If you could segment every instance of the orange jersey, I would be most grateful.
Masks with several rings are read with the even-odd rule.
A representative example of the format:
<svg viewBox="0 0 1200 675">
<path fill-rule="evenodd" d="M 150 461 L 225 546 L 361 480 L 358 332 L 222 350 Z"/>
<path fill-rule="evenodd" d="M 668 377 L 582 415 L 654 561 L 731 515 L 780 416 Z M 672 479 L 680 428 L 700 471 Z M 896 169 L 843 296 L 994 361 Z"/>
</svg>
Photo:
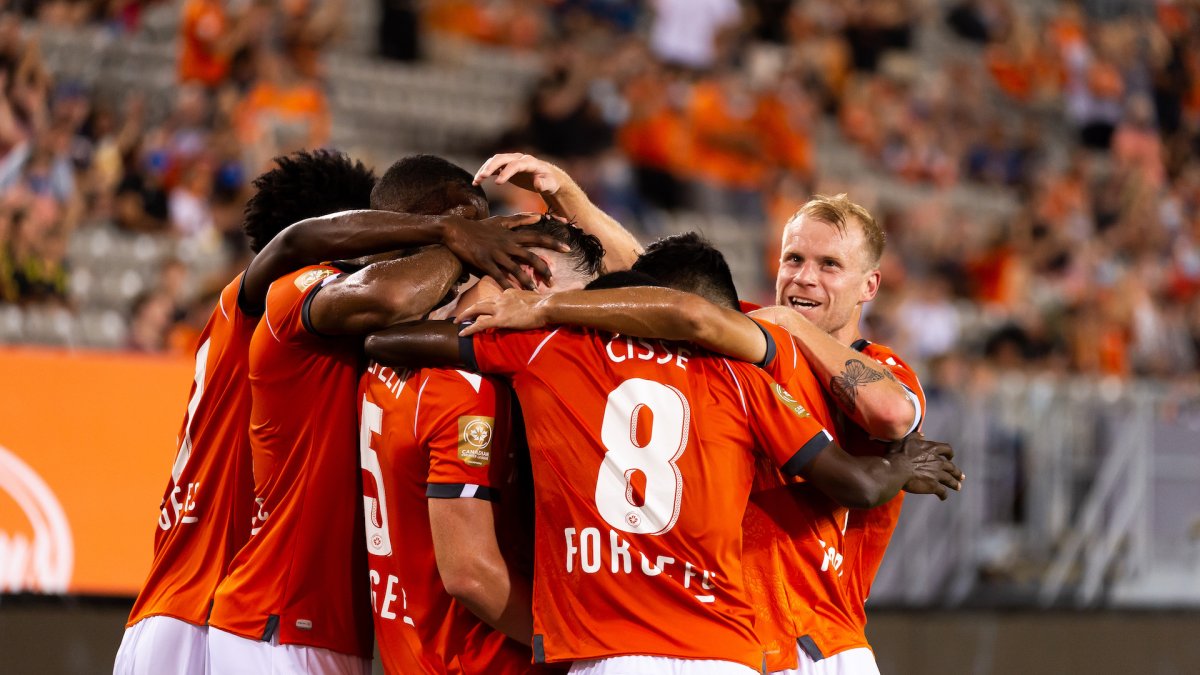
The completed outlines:
<svg viewBox="0 0 1200 675">
<path fill-rule="evenodd" d="M 250 394 L 247 376 L 249 345 L 258 319 L 242 312 L 237 303 L 242 276 L 223 288 L 219 301 L 198 340 L 195 358 L 195 377 L 178 439 L 178 450 L 161 506 L 154 544 L 154 557 L 148 577 L 132 609 L 128 626 L 152 615 L 166 615 L 197 625 L 205 625 L 215 590 L 232 558 L 249 537 L 253 505 L 249 442 L 247 432 L 250 411 Z"/>
<path fill-rule="evenodd" d="M 372 629 L 356 439 L 358 428 L 355 398 L 360 371 L 359 340 L 323 338 L 309 329 L 308 306 L 318 290 L 340 272 L 333 266 L 309 266 L 279 279 L 270 286 L 263 318 L 253 336 L 250 351 L 250 384 L 253 397 L 250 430 L 258 510 L 255 533 L 230 564 L 229 575 L 217 590 L 210 626 L 247 638 L 267 640 L 278 631 L 278 643 L 311 646 L 370 659 L 372 652 Z"/>
<path fill-rule="evenodd" d="M 888 504 L 875 509 L 849 511 L 808 483 L 785 479 L 776 472 L 760 472 L 745 522 L 747 582 L 756 601 L 758 628 L 763 641 L 768 673 L 797 667 L 793 638 L 815 661 L 857 647 L 866 647 L 864 605 L 869 589 L 898 518 L 903 492 Z M 788 342 L 777 334 L 775 341 L 780 346 L 774 359 L 763 366 L 830 430 L 849 453 L 860 454 L 883 454 L 886 444 L 873 440 L 840 412 L 800 355 L 786 348 Z M 920 401 L 922 416 L 925 402 L 915 375 L 890 349 L 860 340 L 853 347 L 880 362 Z M 764 328 L 778 334 L 782 329 L 764 322 Z"/>
<path fill-rule="evenodd" d="M 803 633 L 803 618 L 841 594 L 840 561 L 829 550 L 840 551 L 842 547 L 842 527 L 846 510 L 827 498 L 813 486 L 797 478 L 789 478 L 773 467 L 760 464 L 750 502 L 743 520 L 745 543 L 743 561 L 747 586 L 756 611 L 755 625 L 770 672 L 796 667 L 795 639 Z M 787 389 L 818 423 L 833 430 L 834 416 L 817 378 L 800 352 L 794 338 L 784 328 L 759 320 L 760 326 L 771 336 L 775 349 L 769 350 L 762 365 L 764 371 Z"/>
<path fill-rule="evenodd" d="M 562 328 L 553 331 L 487 332 L 462 342 L 464 361 L 477 370 L 510 377 L 523 409 L 536 491 L 534 606 L 534 654 L 537 661 L 554 662 L 628 655 L 651 655 L 690 659 L 718 659 L 760 668 L 763 654 L 753 631 L 753 613 L 745 592 L 741 562 L 741 522 L 752 485 L 756 455 L 762 453 L 794 473 L 831 442 L 828 433 L 757 368 L 694 350 L 686 345 Z"/>
<path fill-rule="evenodd" d="M 444 590 L 434 554 L 427 498 L 477 498 L 499 503 L 501 492 L 510 489 L 514 471 L 509 448 L 511 421 L 508 390 L 504 385 L 470 372 L 436 369 L 398 371 L 372 362 L 359 381 L 360 444 L 367 545 L 376 633 L 385 670 L 390 673 L 524 673 L 530 670 L 531 651 L 490 628 Z M 414 632 L 431 669 L 417 670 L 404 661 Z"/>
<path fill-rule="evenodd" d="M 844 537 L 841 560 L 843 596 L 835 602 L 817 607 L 818 622 L 803 628 L 811 639 L 805 649 L 816 649 L 825 657 L 853 648 L 869 646 L 865 634 L 866 617 L 865 606 L 873 582 L 898 521 L 905 493 L 901 493 L 887 504 L 868 510 L 851 510 L 844 525 Z M 926 402 L 918 378 L 912 369 L 890 348 L 860 339 L 853 344 L 853 348 L 885 366 L 919 403 L 918 419 L 923 420 Z M 858 455 L 882 455 L 886 450 L 886 444 L 871 438 L 865 431 L 840 413 L 836 431 L 846 451 Z"/>
</svg>

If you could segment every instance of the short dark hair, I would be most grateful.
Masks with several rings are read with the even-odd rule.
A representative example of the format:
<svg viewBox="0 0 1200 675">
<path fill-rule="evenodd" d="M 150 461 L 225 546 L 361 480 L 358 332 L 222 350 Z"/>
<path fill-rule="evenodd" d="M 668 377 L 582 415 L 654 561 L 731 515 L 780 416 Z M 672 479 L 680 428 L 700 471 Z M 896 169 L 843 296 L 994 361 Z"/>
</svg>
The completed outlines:
<svg viewBox="0 0 1200 675">
<path fill-rule="evenodd" d="M 596 236 L 586 233 L 572 223 L 562 221 L 549 215 L 543 215 L 537 222 L 516 227 L 513 231 L 533 231 L 545 234 L 567 245 L 569 249 L 564 255 L 571 260 L 573 269 L 580 274 L 590 279 L 599 274 L 602 268 L 605 251 L 600 241 Z"/>
<path fill-rule="evenodd" d="M 455 164 L 435 155 L 419 154 L 405 157 L 390 166 L 371 192 L 370 201 L 372 208 L 391 211 L 435 215 L 443 213 L 457 206 L 464 191 L 477 197 L 486 204 L 487 198 L 482 188 L 473 184 L 473 175 Z"/>
<path fill-rule="evenodd" d="M 375 183 L 375 174 L 359 161 L 353 160 L 343 153 L 327 150 L 298 152 L 274 158 L 276 167 L 258 176 L 253 182 L 256 192 L 246 203 L 243 214 L 243 230 L 253 251 L 258 252 L 282 230 L 298 221 L 339 211 L 369 208 L 371 191 Z"/>
<path fill-rule="evenodd" d="M 664 287 L 665 285 L 656 279 L 644 273 L 631 270 L 622 270 L 608 273 L 596 278 L 586 286 L 584 290 L 600 290 L 633 287 Z"/>
<path fill-rule="evenodd" d="M 632 270 L 647 274 L 673 289 L 697 294 L 718 305 L 734 309 L 739 309 L 738 296 L 730 268 L 723 254 L 698 233 L 690 232 L 663 238 L 649 245 L 633 265 Z"/>
</svg>

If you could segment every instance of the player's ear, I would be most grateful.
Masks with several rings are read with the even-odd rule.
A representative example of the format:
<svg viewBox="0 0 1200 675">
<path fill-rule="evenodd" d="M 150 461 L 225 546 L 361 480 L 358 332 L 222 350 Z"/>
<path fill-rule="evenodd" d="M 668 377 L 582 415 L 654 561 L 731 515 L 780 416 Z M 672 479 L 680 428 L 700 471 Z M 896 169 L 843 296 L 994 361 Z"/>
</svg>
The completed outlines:
<svg viewBox="0 0 1200 675">
<path fill-rule="evenodd" d="M 547 279 L 538 273 L 531 267 L 526 265 L 522 265 L 523 270 L 532 278 L 535 280 L 536 288 L 537 292 L 543 292 L 549 290 L 554 284 L 554 279 Z M 552 275 L 556 273 L 556 266 L 553 257 L 538 254 L 545 262 L 550 269 Z"/>
<path fill-rule="evenodd" d="M 860 302 L 865 303 L 873 300 L 876 296 L 880 287 L 881 277 L 880 269 L 877 267 L 869 271 L 864 281 L 862 293 L 860 298 Z"/>
</svg>

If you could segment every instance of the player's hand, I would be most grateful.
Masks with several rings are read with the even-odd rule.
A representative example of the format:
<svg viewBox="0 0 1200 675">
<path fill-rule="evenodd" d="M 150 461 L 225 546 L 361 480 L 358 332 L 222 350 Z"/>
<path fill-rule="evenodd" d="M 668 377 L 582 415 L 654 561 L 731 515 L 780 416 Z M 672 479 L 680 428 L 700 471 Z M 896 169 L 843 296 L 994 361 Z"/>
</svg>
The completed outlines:
<svg viewBox="0 0 1200 675">
<path fill-rule="evenodd" d="M 479 221 L 453 216 L 446 217 L 442 243 L 460 259 L 469 271 L 493 278 L 505 289 L 515 287 L 536 288 L 535 282 L 522 266 L 527 266 L 547 281 L 551 278 L 550 268 L 544 260 L 529 249 L 533 248 L 566 251 L 567 247 L 550 236 L 536 232 L 511 232 L 510 228 L 538 222 L 539 214 L 519 214 L 512 216 L 498 216 Z"/>
<path fill-rule="evenodd" d="M 496 154 L 483 164 L 476 173 L 473 181 L 475 185 L 482 184 L 487 177 L 494 176 L 496 185 L 509 183 L 526 190 L 536 192 L 544 196 L 556 194 L 563 183 L 559 176 L 561 169 L 550 163 L 530 155 L 515 153 Z"/>
<path fill-rule="evenodd" d="M 459 314 L 457 319 L 460 323 L 474 321 L 460 332 L 460 336 L 466 337 L 493 328 L 524 330 L 540 328 L 547 324 L 539 310 L 542 297 L 537 292 L 511 289 L 499 295 L 483 299 Z"/>
<path fill-rule="evenodd" d="M 965 477 L 952 460 L 954 452 L 951 446 L 945 443 L 927 440 L 919 433 L 914 433 L 901 440 L 894 443 L 890 452 L 902 455 L 911 463 L 915 475 L 903 486 L 906 492 L 918 494 L 935 494 L 942 500 L 948 498 L 948 489 L 961 490 L 961 484 Z"/>
</svg>

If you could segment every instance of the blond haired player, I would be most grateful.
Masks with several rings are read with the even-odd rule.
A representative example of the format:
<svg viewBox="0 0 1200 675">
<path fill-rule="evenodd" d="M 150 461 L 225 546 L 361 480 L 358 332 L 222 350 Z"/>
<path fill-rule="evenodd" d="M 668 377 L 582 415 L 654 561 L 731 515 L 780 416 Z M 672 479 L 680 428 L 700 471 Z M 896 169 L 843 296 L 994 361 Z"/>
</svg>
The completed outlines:
<svg viewBox="0 0 1200 675">
<path fill-rule="evenodd" d="M 863 339 L 860 328 L 864 304 L 875 298 L 881 282 L 880 263 L 887 238 L 868 210 L 841 195 L 815 197 L 799 209 L 784 229 L 780 266 L 776 281 L 776 303 L 795 312 L 772 308 L 762 313 L 790 330 L 813 369 L 827 385 L 829 396 L 844 415 L 835 433 L 850 453 L 862 455 L 880 454 L 884 441 L 901 437 L 920 428 L 926 402 L 916 374 L 893 350 Z M 808 607 L 796 607 L 802 634 L 797 636 L 799 668 L 774 671 L 810 675 L 872 675 L 879 672 L 865 635 L 866 616 L 864 604 L 898 520 L 903 494 L 884 505 L 868 510 L 851 510 L 844 515 L 842 549 L 825 551 L 821 560 L 832 559 L 825 572 L 840 575 L 840 594 L 832 590 L 816 595 Z M 822 504 L 814 503 L 811 507 L 820 514 Z"/>
</svg>

